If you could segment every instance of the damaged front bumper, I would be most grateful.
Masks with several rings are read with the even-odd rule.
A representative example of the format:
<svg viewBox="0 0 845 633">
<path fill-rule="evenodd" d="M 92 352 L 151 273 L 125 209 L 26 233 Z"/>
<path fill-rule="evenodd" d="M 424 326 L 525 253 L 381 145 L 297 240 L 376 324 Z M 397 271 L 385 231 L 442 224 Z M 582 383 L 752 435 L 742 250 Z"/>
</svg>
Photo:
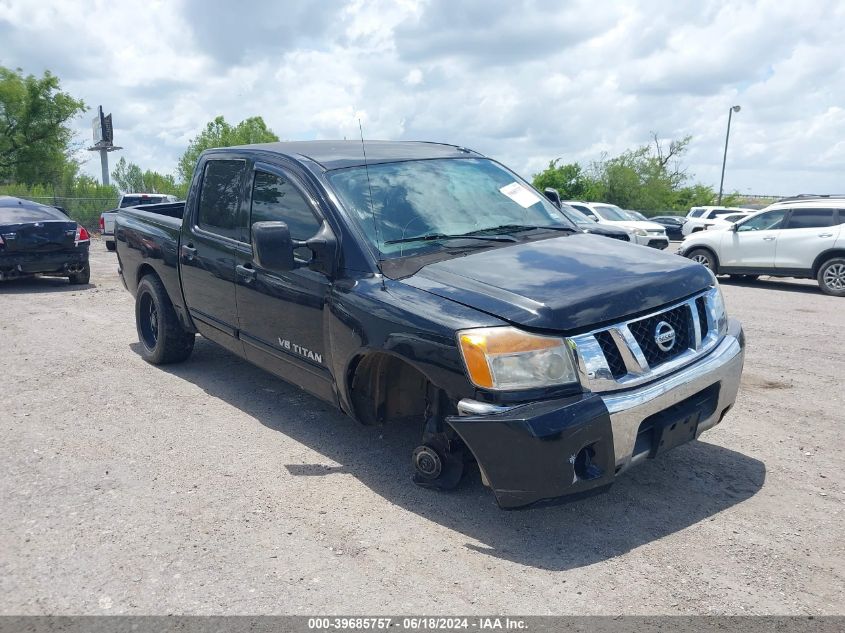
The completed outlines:
<svg viewBox="0 0 845 633">
<path fill-rule="evenodd" d="M 649 384 L 622 392 L 600 394 L 589 392 L 568 398 L 505 407 L 464 399 L 458 404 L 459 415 L 447 419 L 478 461 L 484 483 L 492 489 L 501 508 L 514 508 L 545 500 L 600 491 L 610 486 L 617 475 L 635 463 L 654 457 L 694 438 L 719 423 L 736 400 L 744 359 L 744 334 L 738 321 L 729 320 L 727 333 L 713 350 L 693 364 Z"/>
</svg>

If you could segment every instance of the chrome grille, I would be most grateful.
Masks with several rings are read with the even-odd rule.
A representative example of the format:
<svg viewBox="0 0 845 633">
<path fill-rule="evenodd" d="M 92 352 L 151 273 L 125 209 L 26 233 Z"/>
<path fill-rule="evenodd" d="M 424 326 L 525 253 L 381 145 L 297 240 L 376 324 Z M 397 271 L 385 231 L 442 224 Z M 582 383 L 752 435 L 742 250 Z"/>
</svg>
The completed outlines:
<svg viewBox="0 0 845 633">
<path fill-rule="evenodd" d="M 607 361 L 610 371 L 614 378 L 618 379 L 628 373 L 626 365 L 612 336 L 609 331 L 597 332 L 595 336 Z"/>
<path fill-rule="evenodd" d="M 654 367 L 675 357 L 694 346 L 694 339 L 692 316 L 689 305 L 685 304 L 673 309 L 639 320 L 630 322 L 628 326 L 641 349 L 649 366 Z M 655 333 L 657 326 L 662 322 L 666 322 L 672 327 L 675 333 L 674 345 L 668 350 L 662 350 L 655 341 Z"/>
<path fill-rule="evenodd" d="M 652 380 L 693 362 L 714 348 L 722 334 L 719 330 L 716 311 L 718 288 L 712 288 L 683 302 L 667 306 L 653 313 L 570 338 L 575 347 L 579 371 L 583 383 L 593 391 L 611 391 L 629 388 Z M 661 350 L 655 338 L 658 325 L 665 320 L 675 331 L 675 344 L 668 350 Z"/>
<path fill-rule="evenodd" d="M 708 323 L 706 313 L 707 315 L 705 298 L 704 296 L 696 298 L 695 303 L 701 330 L 701 338 L 704 339 L 708 334 Z"/>
</svg>

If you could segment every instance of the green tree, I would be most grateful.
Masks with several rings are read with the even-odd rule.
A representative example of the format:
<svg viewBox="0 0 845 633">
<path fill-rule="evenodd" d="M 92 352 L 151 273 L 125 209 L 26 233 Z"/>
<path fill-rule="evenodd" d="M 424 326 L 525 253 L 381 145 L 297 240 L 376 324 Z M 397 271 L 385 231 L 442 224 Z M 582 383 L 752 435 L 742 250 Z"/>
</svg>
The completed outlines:
<svg viewBox="0 0 845 633">
<path fill-rule="evenodd" d="M 141 167 L 121 157 L 112 173 L 112 178 L 120 190 L 124 192 L 142 192 L 171 194 L 184 197 L 184 189 L 171 174 L 163 174 L 150 170 L 142 171 Z"/>
<path fill-rule="evenodd" d="M 593 162 L 585 169 L 577 163 L 559 165 L 557 160 L 551 161 L 548 168 L 534 177 L 534 185 L 541 189 L 548 186 L 556 187 L 564 198 L 575 198 L 612 203 L 624 208 L 646 212 L 682 211 L 694 206 L 713 203 L 716 197 L 712 188 L 698 183 L 690 183 L 691 179 L 683 167 L 682 159 L 688 148 L 691 137 L 665 142 L 653 132 L 651 143 L 624 152 L 612 158 L 605 156 Z"/>
<path fill-rule="evenodd" d="M 549 162 L 548 168 L 533 177 L 533 185 L 541 191 L 548 187 L 556 189 L 564 200 L 583 199 L 593 184 L 578 163 L 559 164 L 561 159 L 557 158 Z"/>
<path fill-rule="evenodd" d="M 74 166 L 71 143 L 73 135 L 68 123 L 74 117 L 86 110 L 85 103 L 60 90 L 60 80 L 47 70 L 41 78 L 30 75 L 24 76 L 22 70 L 13 71 L 0 65 L 0 183 L 20 183 L 28 185 L 59 182 Z"/>
<path fill-rule="evenodd" d="M 208 123 L 202 132 L 190 141 L 187 149 L 178 161 L 178 175 L 182 183 L 190 183 L 199 156 L 204 150 L 217 147 L 229 147 L 239 145 L 279 141 L 278 136 L 268 127 L 260 116 L 248 118 L 233 126 L 226 122 L 223 116 L 218 116 L 212 121 Z"/>
<path fill-rule="evenodd" d="M 127 162 L 125 158 L 121 157 L 113 170 L 111 175 L 114 182 L 121 191 L 128 192 L 142 192 L 146 191 L 142 170 L 137 164 Z"/>
</svg>

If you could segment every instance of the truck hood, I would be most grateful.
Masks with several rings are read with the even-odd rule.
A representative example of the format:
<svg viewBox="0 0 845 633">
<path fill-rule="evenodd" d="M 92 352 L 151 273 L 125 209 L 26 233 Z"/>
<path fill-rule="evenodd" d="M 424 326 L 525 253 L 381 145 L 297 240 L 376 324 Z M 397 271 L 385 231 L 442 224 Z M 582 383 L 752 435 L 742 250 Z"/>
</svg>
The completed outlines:
<svg viewBox="0 0 845 633">
<path fill-rule="evenodd" d="M 588 234 L 566 236 L 496 248 L 430 264 L 402 282 L 525 327 L 564 331 L 580 330 L 611 322 L 682 299 L 711 285 L 712 277 L 704 267 L 673 254 Z"/>
</svg>

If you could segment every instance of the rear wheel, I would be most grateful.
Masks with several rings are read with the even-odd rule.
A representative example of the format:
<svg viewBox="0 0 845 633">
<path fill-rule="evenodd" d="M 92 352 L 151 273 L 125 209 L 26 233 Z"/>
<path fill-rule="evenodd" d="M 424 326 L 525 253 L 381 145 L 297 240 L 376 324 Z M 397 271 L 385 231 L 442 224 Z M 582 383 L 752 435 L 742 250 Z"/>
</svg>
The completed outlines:
<svg viewBox="0 0 845 633">
<path fill-rule="evenodd" d="M 842 297 L 845 296 L 845 258 L 837 257 L 824 262 L 818 271 L 817 278 L 820 288 L 825 294 Z"/>
<path fill-rule="evenodd" d="M 717 269 L 715 256 L 709 250 L 698 248 L 700 249 L 694 249 L 687 254 L 687 257 L 697 263 L 701 264 L 710 270 L 715 274 Z"/>
<path fill-rule="evenodd" d="M 85 262 L 83 269 L 79 272 L 68 275 L 69 284 L 80 285 L 88 284 L 90 280 L 90 266 L 89 262 Z"/>
<path fill-rule="evenodd" d="M 109 252 L 110 251 L 114 252 L 116 249 L 116 243 L 111 241 L 107 241 L 106 243 L 105 241 L 106 248 Z"/>
<path fill-rule="evenodd" d="M 179 321 L 171 302 L 161 281 L 156 277 L 149 275 L 143 278 L 139 284 L 136 295 L 136 325 L 141 346 L 141 354 L 144 359 L 152 364 L 166 364 L 184 361 L 190 355 L 194 345 L 195 335 L 184 330 Z"/>
</svg>

